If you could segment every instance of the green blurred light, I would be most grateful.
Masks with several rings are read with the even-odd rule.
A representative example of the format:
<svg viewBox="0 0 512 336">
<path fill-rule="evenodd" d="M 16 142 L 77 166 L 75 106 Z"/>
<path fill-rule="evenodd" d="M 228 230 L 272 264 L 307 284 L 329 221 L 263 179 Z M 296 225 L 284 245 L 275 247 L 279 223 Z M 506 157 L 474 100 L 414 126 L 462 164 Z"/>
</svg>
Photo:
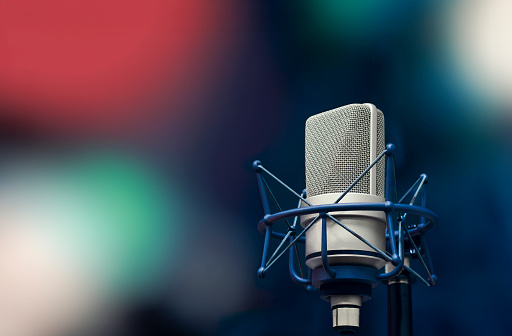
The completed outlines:
<svg viewBox="0 0 512 336">
<path fill-rule="evenodd" d="M 301 41 L 317 48 L 327 48 L 332 50 L 337 48 L 345 50 L 352 47 L 371 47 L 392 35 L 408 34 L 417 15 L 422 13 L 423 2 L 407 2 L 392 0 L 343 1 L 331 0 L 303 0 L 297 2 L 298 14 L 295 20 L 298 29 L 301 33 Z"/>
<path fill-rule="evenodd" d="M 378 18 L 389 5 L 389 1 L 378 0 L 366 1 L 343 1 L 321 0 L 308 0 L 303 2 L 304 15 L 311 19 L 311 27 L 315 32 L 328 38 L 345 39 L 358 38 L 375 30 L 375 24 L 380 21 Z"/>
<path fill-rule="evenodd" d="M 81 253 L 88 260 L 96 265 L 98 271 L 114 290 L 136 289 L 153 281 L 169 262 L 168 258 L 172 255 L 180 236 L 180 216 L 178 203 L 174 196 L 168 194 L 167 186 L 162 178 L 142 163 L 132 158 L 114 153 L 93 153 L 77 158 L 60 173 L 64 176 L 72 191 L 80 195 L 85 218 L 77 224 L 76 243 L 84 249 Z"/>
</svg>

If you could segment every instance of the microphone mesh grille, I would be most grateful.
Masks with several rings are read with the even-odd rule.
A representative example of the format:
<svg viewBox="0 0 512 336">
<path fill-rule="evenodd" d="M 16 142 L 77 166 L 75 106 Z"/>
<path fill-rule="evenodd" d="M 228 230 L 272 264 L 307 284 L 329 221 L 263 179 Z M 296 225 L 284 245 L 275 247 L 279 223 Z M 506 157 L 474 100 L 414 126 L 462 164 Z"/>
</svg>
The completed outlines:
<svg viewBox="0 0 512 336">
<path fill-rule="evenodd" d="M 376 156 L 383 152 L 385 148 L 385 128 L 384 117 L 383 113 L 379 110 L 377 110 L 377 147 Z M 385 189 L 385 156 L 376 164 L 376 195 L 384 197 Z M 373 157 L 372 161 L 375 159 Z"/>
<path fill-rule="evenodd" d="M 375 158 L 370 158 L 371 128 L 371 110 L 368 105 L 360 104 L 352 104 L 315 115 L 309 118 L 306 123 L 305 146 L 306 178 L 306 185 L 308 197 L 329 193 L 340 193 L 346 190 L 353 182 L 370 164 Z M 384 118 L 382 112 L 377 109 L 377 155 L 384 150 Z M 384 196 L 384 163 L 382 159 L 376 166 L 376 181 L 376 195 Z M 367 173 L 354 187 L 350 192 L 370 194 L 370 173 Z"/>
</svg>

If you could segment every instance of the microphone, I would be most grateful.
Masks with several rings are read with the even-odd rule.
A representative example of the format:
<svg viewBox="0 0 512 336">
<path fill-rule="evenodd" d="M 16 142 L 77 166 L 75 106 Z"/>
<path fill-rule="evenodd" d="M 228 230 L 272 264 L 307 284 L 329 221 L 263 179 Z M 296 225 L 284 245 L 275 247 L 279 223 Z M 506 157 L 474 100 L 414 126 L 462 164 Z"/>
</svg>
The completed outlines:
<svg viewBox="0 0 512 336">
<path fill-rule="evenodd" d="M 433 271 L 429 250 L 423 235 L 437 224 L 437 215 L 426 207 L 426 195 L 427 174 L 421 174 L 419 178 L 399 200 L 395 200 L 396 182 L 394 160 L 395 145 L 385 143 L 384 116 L 374 105 L 366 103 L 347 105 L 312 116 L 306 121 L 305 134 L 305 159 L 306 187 L 301 196 L 268 170 L 257 160 L 253 162 L 265 215 L 258 225 L 258 231 L 265 236 L 261 264 L 257 273 L 260 278 L 289 250 L 289 272 L 293 281 L 311 291 L 319 291 L 322 298 L 331 303 L 333 327 L 342 334 L 356 334 L 359 329 L 359 316 L 361 303 L 371 298 L 372 288 L 383 282 L 388 286 L 388 323 L 390 336 L 410 336 L 412 332 L 410 290 L 411 280 L 419 280 L 427 286 L 434 286 L 438 280 Z M 283 210 L 265 178 L 269 177 L 290 192 L 299 199 L 297 208 Z M 303 275 L 297 244 L 305 244 L 305 263 L 309 270 L 307 276 Z M 428 278 L 426 279 L 410 267 L 412 257 L 419 261 Z M 278 232 L 273 224 L 285 220 L 287 227 L 287 233 Z M 270 253 L 271 238 L 280 240 L 278 247 Z M 408 214 L 412 214 L 420 223 L 404 223 Z M 272 202 L 278 211 L 272 214 Z M 421 200 L 421 206 L 415 205 L 416 200 Z M 297 263 L 300 268 L 300 276 L 296 270 Z"/>
<path fill-rule="evenodd" d="M 380 160 L 356 183 L 348 193 L 343 194 L 385 148 L 384 114 L 372 104 L 351 104 L 312 116 L 307 120 L 305 130 L 305 160 L 307 203 L 301 202 L 302 207 L 341 203 L 384 203 L 385 171 L 385 161 Z M 328 281 L 321 281 L 322 275 L 325 271 L 322 261 L 322 225 L 325 225 L 325 230 L 328 264 L 330 268 L 358 266 L 380 270 L 385 264 L 385 260 L 374 250 L 329 217 L 316 222 L 306 232 L 305 248 L 306 252 L 306 264 L 312 271 L 313 282 L 320 282 L 320 291 L 325 299 L 330 301 L 333 315 L 333 327 L 343 334 L 356 333 L 359 327 L 359 311 L 362 301 L 370 298 L 372 283 L 339 279 Z M 331 216 L 381 250 L 386 250 L 386 216 L 385 212 L 367 211 L 331 212 Z M 301 227 L 306 228 L 315 218 L 315 214 L 301 216 Z"/>
</svg>

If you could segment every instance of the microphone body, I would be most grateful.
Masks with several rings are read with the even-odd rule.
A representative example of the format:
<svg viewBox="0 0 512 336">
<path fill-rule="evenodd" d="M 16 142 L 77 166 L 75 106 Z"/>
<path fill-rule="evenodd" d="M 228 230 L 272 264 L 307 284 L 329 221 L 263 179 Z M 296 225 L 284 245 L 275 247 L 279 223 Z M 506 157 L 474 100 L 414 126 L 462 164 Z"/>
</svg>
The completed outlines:
<svg viewBox="0 0 512 336">
<path fill-rule="evenodd" d="M 306 123 L 306 137 L 305 150 L 307 203 L 302 202 L 301 207 L 337 203 L 384 203 L 385 163 L 381 160 L 339 201 L 340 197 L 385 148 L 384 133 L 384 116 L 373 104 L 352 104 L 315 115 L 309 118 Z M 382 251 L 386 250 L 386 213 L 376 211 L 341 211 L 329 213 L 330 217 L 318 220 L 306 231 L 306 264 L 313 272 L 313 285 L 319 287 L 324 299 L 330 300 L 333 313 L 333 327 L 343 334 L 351 334 L 357 332 L 359 325 L 359 311 L 362 301 L 371 297 L 371 282 L 348 277 L 329 279 L 321 274 L 326 273 L 322 257 L 322 244 L 326 244 L 326 248 L 328 265 L 340 272 L 356 268 L 364 270 L 377 271 L 384 266 L 385 262 L 377 252 L 337 223 L 332 218 L 337 220 Z M 313 221 L 316 215 L 301 215 L 301 225 L 304 229 Z"/>
</svg>

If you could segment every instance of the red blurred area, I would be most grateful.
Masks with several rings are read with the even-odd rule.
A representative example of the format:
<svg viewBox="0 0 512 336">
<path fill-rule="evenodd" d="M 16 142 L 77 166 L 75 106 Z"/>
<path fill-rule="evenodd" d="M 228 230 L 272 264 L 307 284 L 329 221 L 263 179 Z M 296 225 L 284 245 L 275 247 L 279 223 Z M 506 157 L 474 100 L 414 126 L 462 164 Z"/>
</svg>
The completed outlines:
<svg viewBox="0 0 512 336">
<path fill-rule="evenodd" d="M 164 109 L 173 118 L 180 117 L 180 102 L 193 96 L 193 92 L 207 85 L 218 62 L 226 34 L 214 33 L 225 29 L 234 13 L 227 7 L 232 7 L 231 2 L 206 1 L 138 0 L 111 1 L 105 0 L 74 1 L 58 0 L 13 1 L 5 0 L 0 2 L 0 106 L 3 116 L 45 131 L 71 132 L 124 131 L 157 120 Z"/>
</svg>

